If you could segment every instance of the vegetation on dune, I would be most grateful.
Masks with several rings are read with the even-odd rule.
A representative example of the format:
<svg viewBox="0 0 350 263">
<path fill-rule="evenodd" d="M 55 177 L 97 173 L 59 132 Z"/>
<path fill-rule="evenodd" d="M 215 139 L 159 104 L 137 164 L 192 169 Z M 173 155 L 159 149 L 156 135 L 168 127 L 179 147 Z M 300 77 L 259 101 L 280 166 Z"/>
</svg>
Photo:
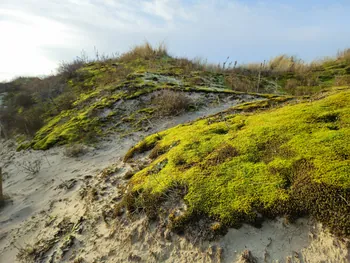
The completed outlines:
<svg viewBox="0 0 350 263">
<path fill-rule="evenodd" d="M 240 99 L 245 96 L 255 101 L 237 105 L 215 115 L 169 129 L 147 137 L 129 150 L 123 159 L 126 163 L 148 155 L 149 164 L 135 165 L 140 168 L 124 175 L 124 179 L 130 180 L 124 199 L 118 205 L 116 214 L 123 214 L 122 205 L 130 211 L 143 211 L 152 218 L 165 217 L 169 227 L 176 231 L 181 231 L 199 218 L 207 220 L 211 232 L 222 233 L 227 226 L 238 226 L 244 222 L 259 225 L 263 218 L 281 216 L 292 219 L 308 214 L 332 229 L 337 235 L 350 236 L 350 91 L 348 87 L 350 83 L 350 49 L 340 52 L 337 57 L 307 64 L 292 56 L 282 55 L 263 63 L 237 66 L 237 62 L 214 66 L 203 62 L 171 57 L 163 45 L 155 49 L 147 43 L 117 57 L 98 57 L 93 62 L 84 57 L 61 65 L 57 75 L 42 78 L 19 78 L 9 83 L 0 83 L 0 137 L 18 136 L 19 149 L 31 148 L 45 150 L 56 145 L 71 144 L 66 149 L 66 156 L 76 157 L 85 153 L 87 149 L 83 144 L 95 142 L 98 137 L 118 133 L 122 136 L 141 130 L 148 131 L 153 120 L 182 113 L 229 96 Z M 199 102 L 194 100 L 198 94 L 207 100 Z"/>
<path fill-rule="evenodd" d="M 154 49 L 148 43 L 143 46 L 139 46 L 117 58 L 101 60 L 90 62 L 86 59 L 76 60 L 71 63 L 62 64 L 58 75 L 43 79 L 33 78 L 20 78 L 1 87 L 9 93 L 5 96 L 5 106 L 1 108 L 0 119 L 8 135 L 23 134 L 33 138 L 30 143 L 22 144 L 19 149 L 30 147 L 37 149 L 47 149 L 55 145 L 78 142 L 92 142 L 98 137 L 113 132 L 125 134 L 139 130 L 149 125 L 149 120 L 161 113 L 165 115 L 175 114 L 192 108 L 189 100 L 183 92 L 220 93 L 236 93 L 225 86 L 223 74 L 199 71 L 199 66 L 188 60 L 171 58 L 163 46 Z M 181 102 L 183 106 L 160 103 L 163 99 Z M 162 90 L 172 90 L 178 93 L 156 93 Z"/>
<path fill-rule="evenodd" d="M 237 226 L 243 222 L 258 224 L 262 219 L 261 215 L 266 217 L 285 216 L 293 218 L 309 214 L 332 229 L 336 234 L 350 236 L 350 88 L 339 87 L 320 95 L 315 99 L 257 112 L 244 111 L 239 114 L 228 114 L 221 118 L 217 116 L 202 119 L 188 124 L 184 124 L 148 137 L 133 147 L 125 157 L 125 161 L 130 161 L 141 153 L 149 152 L 150 164 L 131 178 L 128 193 L 123 202 L 129 210 L 142 210 L 153 217 L 161 215 L 162 203 L 168 200 L 169 193 L 183 188 L 182 196 L 187 208 L 183 213 L 170 212 L 168 216 L 169 224 L 175 230 L 182 230 L 187 223 L 196 221 L 195 219 L 204 215 L 217 222 L 210 227 L 214 231 L 226 226 Z"/>
<path fill-rule="evenodd" d="M 288 94 L 300 96 L 314 94 L 326 87 L 337 85 L 350 85 L 350 59 L 349 61 L 350 48 L 339 52 L 336 58 L 327 58 L 309 63 L 306 63 L 294 56 L 282 55 L 276 57 L 267 62 L 254 64 L 243 65 L 237 68 L 227 69 L 227 77 L 228 85 L 234 88 L 243 90 L 244 91 L 258 89 L 273 92 L 283 92 Z"/>
<path fill-rule="evenodd" d="M 31 147 L 35 149 L 47 149 L 58 144 L 94 142 L 98 137 L 117 132 L 122 135 L 149 128 L 152 118 L 159 118 L 159 114 L 168 115 L 177 114 L 185 110 L 195 109 L 198 105 L 189 99 L 191 92 L 208 93 L 215 93 L 221 96 L 229 95 L 250 94 L 264 98 L 272 97 L 261 93 L 285 95 L 310 95 L 333 85 L 348 85 L 350 80 L 350 72 L 349 49 L 339 53 L 337 58 L 325 60 L 320 62 L 308 64 L 289 56 L 279 56 L 266 63 L 237 66 L 237 63 L 225 63 L 215 66 L 198 60 L 194 61 L 183 58 L 174 58 L 169 55 L 164 45 L 155 48 L 147 43 L 119 56 L 109 57 L 96 55 L 96 60 L 90 60 L 84 55 L 70 63 L 62 63 L 56 75 L 43 78 L 19 78 L 9 83 L 0 84 L 0 94 L 7 92 L 0 107 L 1 135 L 7 137 L 20 134 L 17 138 L 19 142 L 29 138 L 29 143 L 21 144 L 20 149 Z M 165 99 L 172 101 L 173 105 L 164 103 Z M 170 90 L 175 92 L 166 94 Z"/>
</svg>

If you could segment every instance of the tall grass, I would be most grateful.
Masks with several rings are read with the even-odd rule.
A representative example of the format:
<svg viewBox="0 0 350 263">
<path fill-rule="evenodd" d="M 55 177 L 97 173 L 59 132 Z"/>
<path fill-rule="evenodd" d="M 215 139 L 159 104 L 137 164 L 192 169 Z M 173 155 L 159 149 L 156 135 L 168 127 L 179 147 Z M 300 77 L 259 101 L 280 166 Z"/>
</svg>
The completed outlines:
<svg viewBox="0 0 350 263">
<path fill-rule="evenodd" d="M 160 44 L 156 47 L 152 47 L 152 46 L 149 42 L 145 42 L 144 44 L 136 46 L 131 50 L 130 51 L 123 54 L 117 59 L 122 62 L 127 62 L 141 58 L 144 59 L 148 60 L 162 57 L 169 56 L 168 53 L 166 45 L 163 43 Z"/>
<path fill-rule="evenodd" d="M 338 51 L 337 55 L 337 59 L 339 60 L 343 60 L 350 61 L 350 48 L 349 48 L 342 50 Z"/>
</svg>

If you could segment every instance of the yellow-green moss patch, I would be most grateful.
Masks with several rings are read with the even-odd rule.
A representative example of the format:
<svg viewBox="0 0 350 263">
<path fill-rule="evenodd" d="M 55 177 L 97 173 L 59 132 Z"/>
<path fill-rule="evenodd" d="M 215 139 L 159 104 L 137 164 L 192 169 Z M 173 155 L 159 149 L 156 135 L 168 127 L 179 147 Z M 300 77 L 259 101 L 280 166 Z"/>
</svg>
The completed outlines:
<svg viewBox="0 0 350 263">
<path fill-rule="evenodd" d="M 226 116 L 225 120 L 212 122 L 204 119 L 188 124 L 178 126 L 147 138 L 131 149 L 124 159 L 129 160 L 135 153 L 150 150 L 157 146 L 153 153 L 161 149 L 160 154 L 152 154 L 153 160 L 149 166 L 134 175 L 130 182 L 131 193 L 136 193 L 133 198 L 137 200 L 140 193 L 148 193 L 143 197 L 152 199 L 163 196 L 175 183 L 186 185 L 188 189 L 184 199 L 188 207 L 186 218 L 200 214 L 206 215 L 227 225 L 235 226 L 242 222 L 255 222 L 260 213 L 269 216 L 283 215 L 298 216 L 306 213 L 314 216 L 320 221 L 332 228 L 337 234 L 350 235 L 350 89 L 341 89 L 320 100 L 303 102 L 257 113 L 246 113 Z"/>
</svg>

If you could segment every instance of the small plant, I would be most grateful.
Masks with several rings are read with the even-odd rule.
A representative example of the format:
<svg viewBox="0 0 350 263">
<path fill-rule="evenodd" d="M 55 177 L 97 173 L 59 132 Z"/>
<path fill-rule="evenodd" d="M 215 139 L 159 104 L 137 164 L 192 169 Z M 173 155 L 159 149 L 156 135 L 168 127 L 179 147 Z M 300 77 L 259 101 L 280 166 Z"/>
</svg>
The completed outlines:
<svg viewBox="0 0 350 263">
<path fill-rule="evenodd" d="M 24 161 L 21 163 L 17 163 L 18 166 L 25 172 L 29 175 L 35 175 L 39 173 L 41 169 L 42 165 L 42 160 L 40 159 L 35 159 L 37 160 L 29 161 Z"/>
<path fill-rule="evenodd" d="M 28 244 L 26 247 L 18 247 L 18 253 L 16 257 L 20 262 L 31 262 L 31 261 L 35 256 L 35 255 L 37 252 L 34 246 Z"/>
<path fill-rule="evenodd" d="M 87 153 L 87 147 L 81 144 L 76 144 L 66 147 L 65 152 L 64 150 L 64 155 L 68 157 L 78 157 L 83 155 Z"/>
<path fill-rule="evenodd" d="M 174 116 L 179 114 L 189 109 L 189 108 L 191 104 L 191 100 L 182 92 L 177 92 L 169 90 L 165 90 L 161 92 L 152 100 L 152 104 L 156 106 L 159 115 L 162 116 Z"/>
</svg>

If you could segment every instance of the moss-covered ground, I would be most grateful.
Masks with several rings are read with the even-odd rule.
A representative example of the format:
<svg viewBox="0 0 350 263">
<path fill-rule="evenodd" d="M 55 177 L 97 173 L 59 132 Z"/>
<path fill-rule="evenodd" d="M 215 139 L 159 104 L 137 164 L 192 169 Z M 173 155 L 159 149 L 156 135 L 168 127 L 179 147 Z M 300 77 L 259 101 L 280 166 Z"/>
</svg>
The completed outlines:
<svg viewBox="0 0 350 263">
<path fill-rule="evenodd" d="M 177 60 L 166 56 L 151 60 L 139 59 L 117 64 L 111 61 L 102 63 L 91 63 L 79 69 L 76 76 L 68 81 L 70 88 L 78 95 L 72 103 L 72 108 L 63 110 L 53 116 L 49 113 L 45 124 L 35 135 L 30 144 L 22 145 L 23 148 L 30 146 L 36 149 L 47 149 L 58 144 L 64 144 L 78 141 L 91 142 L 95 138 L 116 131 L 121 134 L 136 131 L 147 125 L 152 116 L 155 108 L 139 101 L 140 95 L 144 97 L 156 91 L 167 89 L 184 92 L 196 92 L 242 94 L 227 88 L 224 84 L 222 74 L 216 73 L 192 71 L 184 72 L 184 68 L 177 66 Z M 127 101 L 138 101 L 132 108 L 126 108 Z"/>
<path fill-rule="evenodd" d="M 265 108 L 271 107 L 276 102 L 290 98 L 281 96 L 302 96 L 317 93 L 335 85 L 346 85 L 350 83 L 350 61 L 344 58 L 331 59 L 311 66 L 304 66 L 303 70 L 295 69 L 299 64 L 286 57 L 283 62 L 289 65 L 289 70 L 278 71 L 278 68 L 265 68 L 261 70 L 251 70 L 243 67 L 227 68 L 209 65 L 180 58 L 176 58 L 169 56 L 164 47 L 156 49 L 147 44 L 135 48 L 117 58 L 80 63 L 76 69 L 74 62 L 66 67 L 60 74 L 43 79 L 35 78 L 20 78 L 12 82 L 0 85 L 0 91 L 5 88 L 8 92 L 4 99 L 6 108 L 0 108 L 0 119 L 5 125 L 9 135 L 25 134 L 31 142 L 20 145 L 19 149 L 30 147 L 43 150 L 47 149 L 53 146 L 76 142 L 85 142 L 90 143 L 105 135 L 118 133 L 123 136 L 147 128 L 152 118 L 160 118 L 156 114 L 160 112 L 152 102 L 152 97 L 156 93 L 163 90 L 171 90 L 178 92 L 216 94 L 220 96 L 239 96 L 243 94 L 250 94 L 258 98 L 264 99 Z M 251 110 L 255 107 L 243 105 L 241 109 L 235 109 L 234 112 Z M 187 108 L 194 111 L 199 104 L 194 104 Z M 23 141 L 24 136 L 20 136 L 18 141 Z"/>
<path fill-rule="evenodd" d="M 161 214 L 160 205 L 171 191 L 180 188 L 186 189 L 183 195 L 183 199 L 187 206 L 186 212 L 180 215 L 172 214 L 168 216 L 173 229 L 179 229 L 199 216 L 206 216 L 220 223 L 213 228 L 224 226 L 238 226 L 243 222 L 258 224 L 262 217 L 286 216 L 291 219 L 307 214 L 311 215 L 340 235 L 350 236 L 350 89 L 346 87 L 337 87 L 312 98 L 280 107 L 264 107 L 264 102 L 259 102 L 262 107 L 257 107 L 255 103 L 250 104 L 254 110 L 250 110 L 248 105 L 237 107 L 223 116 L 215 116 L 184 124 L 148 137 L 130 149 L 124 160 L 128 162 L 137 159 L 140 153 L 149 152 L 150 164 L 131 178 L 129 185 L 129 193 L 124 202 L 129 210 L 141 209 L 150 214 Z"/>
</svg>

